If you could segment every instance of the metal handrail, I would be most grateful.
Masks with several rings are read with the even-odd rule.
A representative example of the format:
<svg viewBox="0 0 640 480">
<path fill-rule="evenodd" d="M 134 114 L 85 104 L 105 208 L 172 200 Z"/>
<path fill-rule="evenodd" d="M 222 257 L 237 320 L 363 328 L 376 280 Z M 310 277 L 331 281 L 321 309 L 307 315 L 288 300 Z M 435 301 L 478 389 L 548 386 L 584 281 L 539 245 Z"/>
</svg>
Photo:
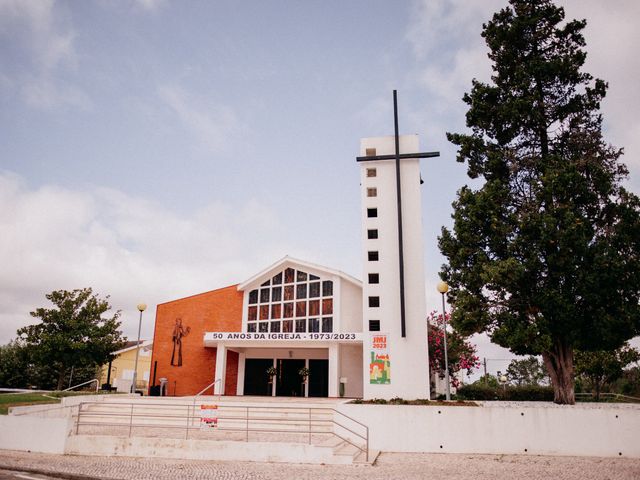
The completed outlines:
<svg viewBox="0 0 640 480">
<path fill-rule="evenodd" d="M 69 391 L 78 387 L 83 386 L 89 384 L 93 382 L 96 382 L 96 393 L 99 389 L 99 380 L 94 378 L 95 379 L 90 380 L 74 386 L 68 388 L 61 391 L 64 392 Z"/>
<path fill-rule="evenodd" d="M 214 381 L 199 392 L 194 396 L 194 402 L 195 404 L 195 399 L 200 396 L 207 390 L 210 388 L 215 386 L 215 384 L 220 382 L 220 384 L 222 380 L 223 379 L 219 378 L 215 380 Z M 219 397 L 222 395 L 220 392 Z M 215 393 L 215 389 L 214 387 L 214 391 Z"/>
<path fill-rule="evenodd" d="M 224 426 L 216 426 L 216 430 L 225 431 L 245 432 L 245 440 L 249 441 L 249 432 L 276 433 L 307 434 L 310 445 L 312 434 L 332 434 L 365 453 L 366 461 L 369 461 L 369 429 L 367 425 L 333 408 L 327 407 L 261 406 L 223 405 L 218 407 L 217 421 L 226 420 L 242 423 L 244 427 Z M 115 426 L 128 427 L 130 437 L 133 427 L 175 428 L 184 430 L 188 439 L 190 430 L 199 430 L 202 416 L 196 415 L 195 403 L 150 404 L 117 402 L 81 402 L 78 406 L 78 415 L 76 421 L 76 434 L 78 434 L 80 426 Z M 117 405 L 128 409 L 121 413 L 92 411 L 88 411 L 82 407 L 93 404 L 99 407 Z M 186 407 L 186 413 L 174 413 L 168 414 L 161 411 L 148 412 L 155 407 L 161 409 L 169 407 Z M 138 420 L 149 419 L 159 419 L 174 420 L 180 424 L 166 424 L 134 422 L 134 418 Z M 105 417 L 120 418 L 122 422 L 93 422 L 81 421 L 91 417 Z M 336 420 L 336 414 L 364 429 L 364 433 L 357 432 L 354 426 L 350 427 Z M 343 429 L 364 442 L 364 447 L 346 435 L 336 432 L 336 427 Z M 292 413 L 296 417 L 284 418 L 276 415 L 285 412 Z M 136 407 L 146 408 L 147 412 L 134 411 Z M 331 426 L 331 431 L 323 431 L 319 428 Z M 317 418 L 326 414 L 331 414 L 331 418 Z M 287 425 L 297 430 L 283 428 Z M 179 419 L 186 419 L 184 423 Z M 257 421 L 261 425 L 254 425 Z"/>
<path fill-rule="evenodd" d="M 598 395 L 601 397 L 607 397 L 611 398 L 622 399 L 631 402 L 640 402 L 640 398 L 621 394 L 609 392 L 602 392 Z M 575 393 L 575 397 L 588 397 L 595 398 L 595 393 L 584 392 L 586 393 Z"/>
</svg>

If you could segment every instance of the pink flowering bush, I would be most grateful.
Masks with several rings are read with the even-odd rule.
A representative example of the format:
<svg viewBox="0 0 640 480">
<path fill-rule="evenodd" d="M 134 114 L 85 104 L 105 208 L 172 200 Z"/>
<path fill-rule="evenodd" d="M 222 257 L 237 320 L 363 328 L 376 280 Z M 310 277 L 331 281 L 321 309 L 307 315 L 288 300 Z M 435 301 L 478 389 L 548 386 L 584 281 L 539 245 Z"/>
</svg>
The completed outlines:
<svg viewBox="0 0 640 480">
<path fill-rule="evenodd" d="M 458 388 L 460 383 L 455 374 L 464 369 L 468 375 L 480 367 L 480 363 L 479 358 L 476 354 L 476 347 L 467 341 L 467 338 L 463 336 L 449 326 L 447 333 L 447 345 L 449 373 L 451 386 Z M 427 316 L 428 326 L 429 365 L 432 373 L 438 374 L 440 378 L 444 378 L 445 374 L 444 339 L 444 320 L 442 314 L 438 314 L 437 311 L 433 311 Z M 447 312 L 446 317 L 447 325 L 449 325 L 450 316 Z"/>
</svg>

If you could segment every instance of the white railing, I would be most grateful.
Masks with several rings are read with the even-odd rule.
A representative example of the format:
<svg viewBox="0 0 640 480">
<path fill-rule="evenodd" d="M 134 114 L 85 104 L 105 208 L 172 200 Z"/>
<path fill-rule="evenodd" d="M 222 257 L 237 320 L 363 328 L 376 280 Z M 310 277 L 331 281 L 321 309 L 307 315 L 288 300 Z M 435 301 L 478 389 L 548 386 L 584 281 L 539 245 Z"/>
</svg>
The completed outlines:
<svg viewBox="0 0 640 480">
<path fill-rule="evenodd" d="M 604 392 L 599 394 L 600 399 L 611 399 L 622 402 L 631 403 L 640 403 L 640 398 L 616 393 Z M 595 393 L 575 393 L 576 400 L 588 398 L 595 400 Z"/>
<path fill-rule="evenodd" d="M 96 387 L 95 391 L 97 392 L 99 389 L 99 380 L 97 379 L 93 379 L 82 383 L 68 388 L 61 391 L 64 392 L 69 391 L 82 386 L 89 384 L 93 382 L 96 382 Z"/>
<path fill-rule="evenodd" d="M 244 441 L 249 442 L 251 433 L 265 433 L 290 434 L 286 439 L 276 436 L 268 441 L 289 441 L 294 436 L 296 440 L 302 438 L 311 445 L 313 435 L 333 435 L 364 453 L 367 462 L 369 458 L 369 430 L 366 425 L 343 413 L 328 407 L 256 406 L 244 406 L 216 405 L 214 420 L 208 423 L 204 420 L 203 412 L 196 412 L 195 403 L 164 403 L 160 404 L 140 403 L 87 402 L 79 404 L 75 433 L 80 434 L 81 427 L 92 427 L 102 434 L 118 434 L 119 430 L 113 428 L 100 431 L 100 427 L 121 427 L 128 430 L 129 438 L 135 428 L 145 428 L 157 434 L 157 429 L 184 429 L 187 440 L 191 431 L 226 432 L 243 432 Z M 141 430 L 139 435 L 144 436 L 145 431 Z"/>
</svg>

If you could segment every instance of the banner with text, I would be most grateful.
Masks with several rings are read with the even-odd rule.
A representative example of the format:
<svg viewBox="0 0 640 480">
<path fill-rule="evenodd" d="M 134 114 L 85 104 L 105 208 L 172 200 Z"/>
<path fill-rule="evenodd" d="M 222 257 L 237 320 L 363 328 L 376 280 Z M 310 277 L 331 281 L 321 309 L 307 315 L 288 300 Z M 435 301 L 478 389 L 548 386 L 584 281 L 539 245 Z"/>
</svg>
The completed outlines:
<svg viewBox="0 0 640 480">
<path fill-rule="evenodd" d="M 388 340 L 387 334 L 381 334 L 371 334 L 371 356 L 369 368 L 370 374 L 370 384 L 391 384 L 390 367 L 390 360 Z"/>
</svg>

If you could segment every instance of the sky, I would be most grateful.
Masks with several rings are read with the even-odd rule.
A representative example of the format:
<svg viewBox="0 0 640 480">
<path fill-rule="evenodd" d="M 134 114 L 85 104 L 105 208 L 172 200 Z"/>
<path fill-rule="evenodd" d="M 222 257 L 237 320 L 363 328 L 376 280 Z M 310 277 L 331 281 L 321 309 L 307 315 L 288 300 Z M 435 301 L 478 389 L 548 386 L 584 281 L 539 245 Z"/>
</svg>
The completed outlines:
<svg viewBox="0 0 640 480">
<path fill-rule="evenodd" d="M 438 272 L 444 260 L 436 245 L 441 226 L 450 226 L 455 193 L 470 181 L 444 134 L 465 131 L 463 94 L 469 90 L 472 78 L 488 81 L 491 71 L 480 29 L 507 0 L 460 0 L 244 1 L 98 0 L 92 1 L 0 0 L 0 345 L 15 337 L 16 328 L 35 322 L 28 312 L 49 305 L 44 295 L 54 290 L 90 287 L 120 312 L 124 334 L 135 339 L 138 322 L 137 303 L 150 305 L 143 316 L 142 337 L 152 338 L 156 304 L 244 281 L 286 254 L 362 277 L 358 151 L 360 138 L 393 134 L 392 90 L 398 89 L 400 133 L 419 133 L 422 151 L 441 151 L 441 157 L 422 160 L 427 310 L 439 309 Z M 640 193 L 639 45 L 640 3 L 633 0 L 563 0 L 568 18 L 586 18 L 587 60 L 585 70 L 609 82 L 609 93 L 602 105 L 606 140 L 623 148 L 630 175 L 626 187 Z M 506 367 L 510 353 L 478 337 L 479 356 L 489 358 L 489 371 Z"/>
</svg>

